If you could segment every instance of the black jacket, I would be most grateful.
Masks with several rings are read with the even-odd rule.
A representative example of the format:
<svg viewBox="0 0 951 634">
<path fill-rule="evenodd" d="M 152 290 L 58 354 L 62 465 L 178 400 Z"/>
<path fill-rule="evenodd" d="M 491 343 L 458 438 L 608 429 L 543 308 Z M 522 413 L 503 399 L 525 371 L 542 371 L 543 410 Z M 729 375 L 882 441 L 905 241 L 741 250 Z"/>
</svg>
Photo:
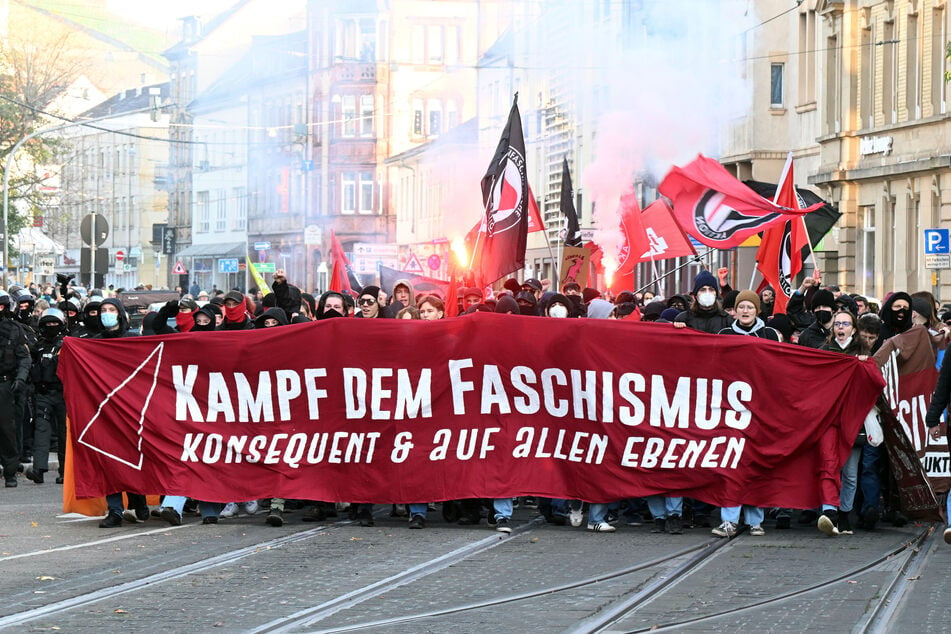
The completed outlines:
<svg viewBox="0 0 951 634">
<path fill-rule="evenodd" d="M 674 322 L 685 322 L 689 328 L 713 334 L 717 334 L 722 330 L 728 328 L 732 325 L 733 319 L 716 304 L 709 310 L 697 310 L 689 309 L 682 312 L 675 317 Z"/>
</svg>

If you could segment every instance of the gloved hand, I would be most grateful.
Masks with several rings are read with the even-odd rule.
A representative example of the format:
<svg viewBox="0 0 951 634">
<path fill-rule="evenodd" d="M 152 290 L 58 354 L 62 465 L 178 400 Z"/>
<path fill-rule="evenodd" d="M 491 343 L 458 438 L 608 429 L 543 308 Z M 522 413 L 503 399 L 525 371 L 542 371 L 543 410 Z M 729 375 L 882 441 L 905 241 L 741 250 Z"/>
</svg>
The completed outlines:
<svg viewBox="0 0 951 634">
<path fill-rule="evenodd" d="M 26 384 L 24 380 L 16 378 L 13 383 L 12 390 L 14 394 L 18 395 L 23 392 L 26 388 Z"/>
<path fill-rule="evenodd" d="M 164 311 L 166 315 L 170 318 L 178 315 L 180 311 L 179 304 L 177 300 L 171 300 L 166 303 L 164 307 Z"/>
<path fill-rule="evenodd" d="M 73 274 L 68 275 L 60 273 L 56 273 L 56 279 L 59 284 L 64 285 L 68 284 L 68 282 L 74 279 L 75 275 Z"/>
</svg>

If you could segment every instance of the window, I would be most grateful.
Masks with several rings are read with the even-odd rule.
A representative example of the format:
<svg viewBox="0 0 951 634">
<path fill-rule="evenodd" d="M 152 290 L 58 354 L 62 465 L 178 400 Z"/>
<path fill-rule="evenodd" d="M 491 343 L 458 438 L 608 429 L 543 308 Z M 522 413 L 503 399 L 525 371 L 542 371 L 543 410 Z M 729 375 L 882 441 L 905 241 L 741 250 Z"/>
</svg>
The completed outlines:
<svg viewBox="0 0 951 634">
<path fill-rule="evenodd" d="M 902 40 L 906 43 L 906 100 L 907 120 L 915 120 L 921 118 L 921 104 L 920 93 L 921 84 L 919 72 L 920 66 L 919 60 L 921 48 L 921 43 L 919 39 L 919 14 L 907 15 L 907 22 L 906 33 Z"/>
<path fill-rule="evenodd" d="M 860 292 L 864 295 L 874 294 L 875 250 L 875 205 L 864 205 L 859 208 L 859 243 L 858 247 L 859 273 L 862 279 L 857 282 Z"/>
<path fill-rule="evenodd" d="M 354 95 L 346 95 L 342 97 L 342 136 L 347 137 L 352 137 L 356 135 L 356 99 Z"/>
<path fill-rule="evenodd" d="M 457 26 L 446 28 L 445 63 L 451 65 L 459 63 L 461 55 L 461 28 Z"/>
<path fill-rule="evenodd" d="M 885 21 L 883 27 L 882 42 L 883 75 L 882 84 L 883 88 L 882 95 L 882 108 L 883 122 L 887 124 L 896 122 L 897 114 L 897 95 L 896 84 L 898 75 L 896 66 L 897 58 L 895 47 L 895 30 L 893 21 Z"/>
<path fill-rule="evenodd" d="M 931 92 L 931 101 L 932 115 L 946 112 L 945 91 L 945 72 L 946 68 L 945 45 L 947 38 L 944 9 L 935 7 L 932 11 L 931 67 L 932 71 L 930 80 Z"/>
<path fill-rule="evenodd" d="M 861 75 L 860 84 L 860 127 L 874 127 L 874 80 L 875 48 L 872 43 L 872 27 L 862 29 L 861 38 L 861 66 L 860 71 Z"/>
<path fill-rule="evenodd" d="M 208 191 L 198 191 L 197 196 L 198 233 L 208 233 L 210 230 L 210 196 Z"/>
<path fill-rule="evenodd" d="M 444 53 L 443 34 L 442 27 L 438 26 L 429 26 L 427 30 L 426 55 L 426 62 L 432 64 L 442 64 L 444 60 Z"/>
<path fill-rule="evenodd" d="M 216 217 L 215 232 L 223 232 L 227 230 L 227 190 L 223 189 L 215 190 L 216 200 L 215 199 Z"/>
<path fill-rule="evenodd" d="M 360 213 L 372 213 L 374 200 L 374 180 L 372 172 L 362 172 L 360 175 Z"/>
<path fill-rule="evenodd" d="M 423 136 L 423 103 L 419 100 L 413 100 L 413 136 Z"/>
<path fill-rule="evenodd" d="M 429 136 L 438 136 L 442 131 L 442 114 L 440 110 L 436 109 L 429 111 Z"/>
<path fill-rule="evenodd" d="M 376 24 L 373 18 L 367 18 L 359 20 L 360 39 L 359 43 L 360 47 L 359 55 L 362 62 L 372 62 L 376 61 Z"/>
<path fill-rule="evenodd" d="M 341 213 L 354 213 L 356 209 L 356 177 L 354 172 L 344 172 L 341 176 Z"/>
<path fill-rule="evenodd" d="M 424 25 L 414 25 L 412 28 L 411 42 L 412 40 L 412 63 L 417 64 L 423 64 L 425 61 L 425 55 L 426 43 L 425 39 L 426 31 Z"/>
<path fill-rule="evenodd" d="M 455 101 L 451 100 L 446 103 L 446 130 L 450 130 L 458 125 L 458 114 Z"/>
<path fill-rule="evenodd" d="M 835 134 L 841 132 L 840 118 L 841 106 L 840 65 L 839 59 L 840 51 L 837 37 L 828 37 L 826 46 L 827 64 L 825 95 L 825 131 L 829 134 Z"/>
<path fill-rule="evenodd" d="M 816 10 L 808 10 L 799 15 L 799 57 L 801 64 L 799 71 L 799 93 L 798 100 L 799 104 L 815 103 L 816 97 Z"/>
<path fill-rule="evenodd" d="M 374 133 L 374 99 L 373 95 L 362 95 L 360 98 L 360 135 L 366 137 L 372 137 Z"/>
<path fill-rule="evenodd" d="M 783 108 L 784 86 L 783 87 L 784 71 L 784 63 L 772 63 L 770 69 L 771 73 L 770 84 L 770 107 L 776 109 Z"/>
<path fill-rule="evenodd" d="M 234 230 L 243 231 L 247 229 L 247 197 L 245 188 L 241 187 L 232 188 L 232 195 L 236 212 L 234 220 Z"/>
</svg>

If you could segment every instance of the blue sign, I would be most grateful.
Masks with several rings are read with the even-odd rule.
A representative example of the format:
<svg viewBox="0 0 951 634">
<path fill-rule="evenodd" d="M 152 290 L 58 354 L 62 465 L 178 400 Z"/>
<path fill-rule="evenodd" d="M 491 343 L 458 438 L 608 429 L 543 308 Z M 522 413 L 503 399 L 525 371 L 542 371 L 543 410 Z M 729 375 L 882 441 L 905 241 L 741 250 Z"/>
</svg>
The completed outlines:
<svg viewBox="0 0 951 634">
<path fill-rule="evenodd" d="M 260 251 L 266 250 L 270 249 L 270 242 L 266 241 L 261 242 L 254 242 L 254 249 Z"/>
<path fill-rule="evenodd" d="M 218 260 L 218 273 L 238 273 L 239 270 L 237 258 L 224 258 Z"/>
<path fill-rule="evenodd" d="M 924 254 L 947 254 L 951 253 L 951 230 L 945 228 L 943 229 L 926 229 L 923 231 L 924 235 Z"/>
</svg>

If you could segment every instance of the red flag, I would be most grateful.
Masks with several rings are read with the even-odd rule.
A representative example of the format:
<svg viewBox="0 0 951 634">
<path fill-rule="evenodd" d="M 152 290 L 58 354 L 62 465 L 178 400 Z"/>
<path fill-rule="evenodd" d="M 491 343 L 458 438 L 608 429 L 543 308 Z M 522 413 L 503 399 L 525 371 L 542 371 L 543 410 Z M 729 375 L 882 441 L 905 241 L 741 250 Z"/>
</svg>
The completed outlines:
<svg viewBox="0 0 951 634">
<path fill-rule="evenodd" d="M 351 265 L 342 247 L 333 230 L 331 230 L 331 256 L 333 261 L 331 278 L 330 283 L 330 290 L 341 292 L 345 291 L 352 292 L 353 290 L 347 274 L 347 270 Z"/>
<path fill-rule="evenodd" d="M 635 192 L 631 192 L 621 196 L 620 201 L 620 228 L 624 240 L 618 252 L 618 265 L 615 275 L 625 276 L 633 271 L 636 264 L 640 259 L 639 255 L 650 251 L 650 244 L 642 222 L 641 212 Z"/>
<path fill-rule="evenodd" d="M 530 185 L 528 188 L 528 233 L 546 230 L 540 212 L 534 193 Z"/>
<path fill-rule="evenodd" d="M 481 183 L 485 211 L 477 247 L 478 255 L 473 250 L 473 263 L 478 262 L 478 267 L 471 267 L 481 288 L 524 266 L 528 227 L 528 200 L 530 196 L 527 179 L 524 142 L 516 95 L 494 156 Z"/>
<path fill-rule="evenodd" d="M 716 161 L 701 155 L 684 167 L 673 167 L 657 189 L 673 201 L 674 214 L 686 232 L 708 246 L 723 249 L 738 246 L 747 238 L 787 219 L 798 217 L 822 207 L 822 202 L 803 209 L 793 209 L 773 203 L 758 195 L 740 182 Z"/>
<path fill-rule="evenodd" d="M 757 252 L 757 268 L 775 292 L 773 314 L 785 313 L 787 304 L 794 291 L 792 281 L 802 269 L 802 251 L 807 245 L 808 239 L 802 217 L 793 217 L 764 231 L 760 246 Z M 794 186 L 794 173 L 791 153 L 790 153 L 774 198 L 776 204 L 788 208 L 799 209 L 801 204 Z"/>
<path fill-rule="evenodd" d="M 664 199 L 658 199 L 645 208 L 641 215 L 642 221 L 649 244 L 649 249 L 638 258 L 638 262 L 642 262 L 692 256 L 697 255 L 693 244 L 673 216 L 673 211 Z"/>
</svg>

